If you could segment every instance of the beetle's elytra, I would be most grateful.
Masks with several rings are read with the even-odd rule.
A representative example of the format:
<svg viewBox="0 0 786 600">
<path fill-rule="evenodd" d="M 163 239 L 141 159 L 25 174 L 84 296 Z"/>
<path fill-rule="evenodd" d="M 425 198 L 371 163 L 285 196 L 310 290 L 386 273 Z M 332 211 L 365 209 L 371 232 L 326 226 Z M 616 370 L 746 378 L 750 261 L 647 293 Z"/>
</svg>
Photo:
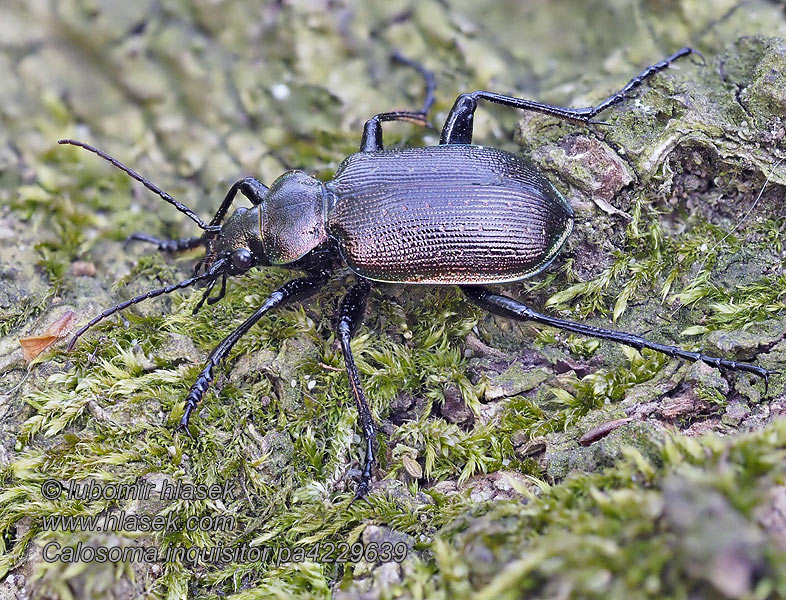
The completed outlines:
<svg viewBox="0 0 786 600">
<path fill-rule="evenodd" d="M 752 372 L 766 380 L 771 372 L 759 366 L 709 356 L 649 341 L 643 337 L 546 316 L 483 285 L 526 279 L 548 267 L 573 229 L 573 209 L 551 183 L 528 160 L 503 151 L 472 144 L 473 116 L 480 99 L 524 110 L 530 110 L 589 125 L 599 113 L 624 100 L 628 92 L 676 60 L 695 51 L 687 47 L 644 70 L 613 95 L 594 107 L 564 108 L 485 91 L 460 94 L 443 125 L 439 146 L 384 150 L 381 123 L 400 119 L 427 126 L 426 116 L 434 100 L 434 76 L 418 64 L 401 57 L 394 57 L 418 70 L 426 81 L 426 99 L 421 110 L 379 113 L 365 123 L 359 152 L 345 159 L 332 180 L 324 183 L 298 170 L 281 175 L 269 188 L 250 176 L 233 184 L 209 224 L 155 185 L 105 153 L 87 144 L 66 139 L 59 142 L 84 147 L 114 164 L 194 220 L 205 232 L 198 237 L 164 241 L 144 234 L 133 234 L 132 239 L 148 241 L 167 253 L 204 245 L 206 252 L 189 279 L 135 297 L 103 312 L 77 331 L 69 345 L 69 350 L 84 332 L 99 321 L 137 302 L 203 282 L 207 288 L 195 309 L 223 298 L 227 277 L 240 274 L 254 267 L 274 265 L 304 271 L 305 277 L 293 279 L 274 291 L 248 319 L 215 347 L 187 397 L 180 427 L 187 431 L 190 416 L 214 377 L 214 369 L 241 337 L 272 308 L 310 296 L 322 287 L 340 265 L 347 264 L 357 279 L 338 307 L 337 332 L 365 440 L 365 459 L 355 498 L 364 496 L 370 487 L 375 456 L 375 427 L 349 343 L 361 320 L 372 285 L 378 282 L 457 285 L 469 300 L 500 316 L 535 322 L 692 361 L 701 360 L 720 368 Z M 254 204 L 250 209 L 240 208 L 224 219 L 238 191 Z M 219 279 L 222 285 L 218 296 L 209 297 Z"/>
<path fill-rule="evenodd" d="M 573 228 L 573 211 L 568 203 L 545 177 L 524 159 L 496 149 L 466 144 L 447 144 L 433 147 L 359 153 L 348 157 L 339 168 L 333 180 L 325 185 L 328 199 L 327 233 L 335 241 L 343 259 L 356 274 L 378 282 L 452 284 L 499 283 L 524 279 L 544 269 L 556 255 Z"/>
</svg>

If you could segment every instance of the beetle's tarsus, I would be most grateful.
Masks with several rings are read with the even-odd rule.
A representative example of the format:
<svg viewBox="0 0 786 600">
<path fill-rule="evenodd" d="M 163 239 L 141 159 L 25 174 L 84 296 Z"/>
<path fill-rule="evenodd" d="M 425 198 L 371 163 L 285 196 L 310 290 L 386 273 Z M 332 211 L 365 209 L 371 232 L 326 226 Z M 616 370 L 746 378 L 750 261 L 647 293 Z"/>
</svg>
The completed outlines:
<svg viewBox="0 0 786 600">
<path fill-rule="evenodd" d="M 362 481 L 358 484 L 353 498 L 348 505 L 350 506 L 359 500 L 365 500 L 370 506 L 370 503 L 368 499 L 368 495 L 370 490 L 370 481 Z"/>
<path fill-rule="evenodd" d="M 415 69 L 423 78 L 426 84 L 426 91 L 423 104 L 420 112 L 424 115 L 428 113 L 435 102 L 436 80 L 433 72 L 429 70 L 419 63 L 404 56 L 399 52 L 395 50 L 391 53 L 391 58 L 396 61 Z"/>
<path fill-rule="evenodd" d="M 270 310 L 283 304 L 296 300 L 304 299 L 319 290 L 329 278 L 330 270 L 322 270 L 314 273 L 309 277 L 290 280 L 271 294 L 253 314 L 216 346 L 210 354 L 202 371 L 191 388 L 187 396 L 183 420 L 187 423 L 191 413 L 201 400 L 213 379 L 213 370 L 229 353 L 238 340 L 244 336 L 258 320 Z M 201 306 L 215 283 L 215 278 L 208 286 L 208 290 L 202 297 L 195 311 Z"/>
<path fill-rule="evenodd" d="M 185 434 L 194 441 L 196 438 L 191 432 L 189 425 L 189 421 L 188 417 L 184 414 L 184 416 L 176 427 L 176 432 Z"/>
<path fill-rule="evenodd" d="M 426 82 L 426 92 L 423 104 L 419 111 L 398 111 L 379 113 L 375 115 L 365 123 L 360 146 L 360 152 L 376 152 L 384 149 L 381 123 L 392 121 L 407 121 L 431 129 L 435 127 L 427 120 L 427 115 L 434 103 L 435 99 L 436 80 L 433 73 L 418 63 L 405 57 L 395 50 L 391 55 L 392 59 L 413 68 L 419 72 Z"/>
<path fill-rule="evenodd" d="M 676 60 L 696 51 L 686 47 L 667 58 L 644 69 L 619 90 L 594 106 L 575 108 L 562 107 L 483 90 L 460 94 L 457 98 L 444 124 L 440 138 L 440 144 L 472 144 L 474 114 L 478 100 L 484 100 L 518 109 L 537 112 L 561 119 L 589 124 L 595 116 L 626 99 L 629 93 L 656 73 L 665 69 Z"/>
<path fill-rule="evenodd" d="M 701 64 L 702 66 L 706 66 L 707 62 L 705 57 L 701 51 L 691 48 L 685 48 L 685 49 L 690 51 L 689 53 L 693 54 L 700 58 L 702 60 L 699 62 L 695 62 L 695 64 Z"/>
<path fill-rule="evenodd" d="M 765 369 L 763 374 L 759 375 L 764 379 L 764 396 L 766 396 L 768 391 L 769 379 L 769 375 L 779 375 L 782 373 L 779 371 L 767 370 Z"/>
</svg>

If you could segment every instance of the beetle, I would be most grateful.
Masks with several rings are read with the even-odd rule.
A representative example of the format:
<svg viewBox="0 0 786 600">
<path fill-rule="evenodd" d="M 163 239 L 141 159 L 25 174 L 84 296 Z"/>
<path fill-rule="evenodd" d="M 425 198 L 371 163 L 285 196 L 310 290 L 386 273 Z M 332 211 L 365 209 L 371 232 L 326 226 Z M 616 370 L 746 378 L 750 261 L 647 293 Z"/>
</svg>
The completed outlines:
<svg viewBox="0 0 786 600">
<path fill-rule="evenodd" d="M 193 312 L 224 297 L 227 277 L 241 275 L 253 267 L 274 266 L 303 271 L 307 275 L 290 280 L 269 295 L 254 313 L 214 348 L 188 394 L 179 427 L 189 433 L 189 419 L 213 379 L 215 369 L 241 337 L 271 309 L 314 295 L 343 264 L 349 268 L 357 279 L 338 305 L 336 330 L 364 437 L 365 456 L 355 498 L 366 496 L 371 486 L 376 428 L 349 343 L 360 324 L 372 286 L 381 283 L 457 285 L 466 298 L 494 314 L 518 320 L 527 320 L 641 349 L 646 348 L 691 361 L 703 361 L 719 368 L 751 372 L 765 379 L 773 372 L 757 365 L 709 356 L 654 342 L 629 333 L 595 327 L 542 314 L 485 286 L 522 280 L 544 271 L 555 258 L 573 229 L 574 214 L 569 202 L 528 159 L 501 150 L 473 144 L 473 117 L 480 100 L 541 113 L 585 125 L 600 124 L 594 117 L 624 100 L 630 91 L 680 58 L 697 51 L 686 47 L 640 72 L 618 91 L 593 107 L 566 108 L 481 90 L 459 95 L 448 114 L 437 146 L 390 149 L 383 148 L 382 122 L 406 121 L 425 126 L 435 95 L 435 76 L 419 64 L 398 55 L 393 57 L 417 70 L 425 80 L 426 94 L 421 110 L 378 113 L 365 122 L 359 150 L 344 160 L 331 180 L 324 183 L 299 170 L 286 172 L 268 186 L 249 176 L 232 185 L 209 224 L 148 180 L 99 149 L 75 140 L 59 140 L 88 150 L 115 165 L 192 219 L 205 232 L 200 236 L 165 241 L 139 232 L 129 238 L 155 244 L 161 251 L 172 252 L 204 246 L 206 251 L 189 279 L 137 296 L 102 312 L 77 331 L 68 345 L 70 351 L 80 336 L 99 321 L 138 302 L 197 284 L 207 287 Z M 226 215 L 238 192 L 249 198 L 253 206 Z M 219 295 L 209 296 L 220 278 Z"/>
</svg>

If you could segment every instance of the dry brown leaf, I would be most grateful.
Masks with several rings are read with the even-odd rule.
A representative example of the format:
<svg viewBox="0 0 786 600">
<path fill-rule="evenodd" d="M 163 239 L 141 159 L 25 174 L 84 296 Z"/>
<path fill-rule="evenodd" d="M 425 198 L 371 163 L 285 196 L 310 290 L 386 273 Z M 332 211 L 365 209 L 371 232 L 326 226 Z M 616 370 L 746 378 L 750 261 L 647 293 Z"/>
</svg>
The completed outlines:
<svg viewBox="0 0 786 600">
<path fill-rule="evenodd" d="M 405 469 L 409 475 L 416 479 L 420 479 L 423 477 L 423 473 L 421 465 L 412 457 L 408 455 L 402 455 L 402 462 Z"/>
<path fill-rule="evenodd" d="M 29 363 L 59 339 L 66 336 L 76 316 L 75 312 L 71 311 L 67 311 L 53 323 L 49 327 L 43 335 L 20 338 L 19 342 L 22 347 L 23 351 L 24 360 Z"/>
</svg>

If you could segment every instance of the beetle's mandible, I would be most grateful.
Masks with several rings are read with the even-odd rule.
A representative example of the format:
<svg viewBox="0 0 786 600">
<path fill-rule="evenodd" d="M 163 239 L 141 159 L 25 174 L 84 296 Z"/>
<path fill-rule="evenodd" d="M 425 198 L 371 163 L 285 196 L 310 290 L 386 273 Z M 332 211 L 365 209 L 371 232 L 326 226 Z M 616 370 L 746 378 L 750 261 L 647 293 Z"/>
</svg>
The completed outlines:
<svg viewBox="0 0 786 600">
<path fill-rule="evenodd" d="M 695 51 L 687 47 L 642 71 L 621 89 L 594 107 L 564 108 L 485 91 L 460 94 L 446 118 L 438 146 L 384 150 L 381 123 L 399 120 L 428 126 L 427 114 L 434 101 L 434 75 L 418 64 L 396 55 L 398 60 L 418 70 L 426 81 L 426 97 L 421 110 L 388 112 L 375 115 L 365 123 L 359 152 L 346 158 L 331 181 L 322 182 L 299 170 L 283 174 L 269 188 L 250 176 L 233 184 L 209 224 L 142 176 L 100 150 L 76 140 L 59 141 L 88 149 L 120 168 L 196 222 L 204 231 L 202 236 L 166 241 L 136 233 L 131 238 L 152 243 L 167 253 L 203 246 L 207 251 L 189 279 L 140 295 L 105 311 L 80 328 L 70 341 L 69 350 L 84 332 L 99 321 L 135 303 L 201 282 L 207 286 L 195 310 L 222 299 L 228 278 L 258 266 L 278 266 L 303 271 L 306 276 L 290 280 L 271 294 L 252 315 L 215 347 L 187 396 L 180 427 L 187 431 L 190 417 L 214 377 L 214 370 L 239 339 L 272 308 L 309 297 L 320 289 L 342 263 L 349 267 L 357 279 L 339 305 L 336 329 L 365 441 L 365 457 L 355 497 L 363 497 L 369 491 L 375 459 L 375 425 L 349 344 L 361 321 L 370 290 L 378 282 L 457 285 L 468 299 L 495 314 L 519 320 L 529 320 L 581 334 L 657 351 L 691 361 L 702 360 L 716 367 L 751 372 L 766 379 L 772 372 L 755 365 L 705 355 L 653 342 L 633 334 L 594 327 L 541 314 L 512 298 L 496 293 L 485 285 L 522 280 L 543 271 L 557 255 L 573 228 L 573 210 L 563 196 L 529 161 L 508 152 L 472 144 L 473 118 L 479 99 L 590 125 L 599 113 L 623 101 L 630 91 L 676 60 Z M 238 208 L 227 218 L 227 212 L 238 191 L 251 200 L 253 208 Z M 220 293 L 209 296 L 220 279 Z"/>
</svg>

